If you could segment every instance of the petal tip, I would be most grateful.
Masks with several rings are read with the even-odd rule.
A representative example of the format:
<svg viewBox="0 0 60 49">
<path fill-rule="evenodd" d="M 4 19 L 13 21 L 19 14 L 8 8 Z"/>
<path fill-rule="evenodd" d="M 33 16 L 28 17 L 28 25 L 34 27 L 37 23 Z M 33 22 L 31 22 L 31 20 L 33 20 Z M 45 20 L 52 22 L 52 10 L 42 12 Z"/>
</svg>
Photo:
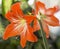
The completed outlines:
<svg viewBox="0 0 60 49">
<path fill-rule="evenodd" d="M 49 36 L 46 36 L 46 38 L 49 38 Z"/>
<path fill-rule="evenodd" d="M 3 36 L 2 38 L 5 40 L 9 39 L 8 38 Z"/>
</svg>

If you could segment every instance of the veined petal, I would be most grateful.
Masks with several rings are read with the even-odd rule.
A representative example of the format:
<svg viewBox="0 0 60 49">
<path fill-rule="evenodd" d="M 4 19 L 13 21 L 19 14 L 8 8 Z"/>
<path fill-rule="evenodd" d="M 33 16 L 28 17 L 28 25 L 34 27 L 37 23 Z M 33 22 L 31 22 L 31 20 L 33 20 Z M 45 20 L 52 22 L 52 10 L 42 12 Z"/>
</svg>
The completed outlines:
<svg viewBox="0 0 60 49">
<path fill-rule="evenodd" d="M 49 17 L 47 16 L 44 21 L 48 24 L 52 26 L 59 26 L 59 21 L 56 17 L 52 15 L 52 16 Z"/>
<path fill-rule="evenodd" d="M 18 26 L 12 23 L 10 24 L 6 27 L 6 28 L 3 38 L 5 40 L 9 38 L 10 37 L 15 36 L 19 34 L 17 28 L 15 31 L 15 27 Z"/>
<path fill-rule="evenodd" d="M 15 13 L 8 11 L 6 15 L 4 16 L 11 22 L 17 22 L 19 19 L 17 15 Z"/>
<path fill-rule="evenodd" d="M 46 13 L 44 14 L 48 15 L 52 15 L 56 12 L 58 11 L 57 7 L 53 7 L 53 8 L 46 9 Z"/>
<path fill-rule="evenodd" d="M 46 37 L 49 38 L 49 30 L 48 25 L 44 22 L 42 20 L 42 23 L 43 29 L 46 34 Z"/>
<path fill-rule="evenodd" d="M 6 28 L 3 38 L 4 39 L 6 40 L 7 39 L 10 37 L 17 36 L 15 35 L 20 35 L 20 34 L 23 30 L 24 26 L 21 25 L 23 24 L 19 24 L 15 23 L 17 24 L 12 23 L 10 24 L 6 27 Z"/>
<path fill-rule="evenodd" d="M 24 33 L 24 31 L 20 36 L 20 40 L 21 38 L 20 43 L 23 48 L 24 48 L 26 44 L 27 41 L 26 36 Z"/>
<path fill-rule="evenodd" d="M 21 7 L 20 9 L 20 4 L 22 3 L 18 2 L 14 4 L 11 6 L 11 11 L 15 12 L 15 13 L 19 15 L 17 16 L 23 17 L 23 13 Z"/>
<path fill-rule="evenodd" d="M 37 3 L 36 1 L 36 11 L 38 14 L 38 10 L 39 11 L 44 14 L 45 12 L 45 6 L 42 2 L 38 1 Z"/>
<path fill-rule="evenodd" d="M 37 42 L 38 39 L 37 38 L 33 33 L 33 29 L 29 26 L 28 25 L 27 36 L 27 40 L 31 42 Z"/>
<path fill-rule="evenodd" d="M 27 22 L 29 24 L 37 17 L 30 15 L 25 15 L 24 18 Z"/>
<path fill-rule="evenodd" d="M 40 29 L 40 26 L 38 20 L 35 19 L 34 21 L 33 28 L 34 32 Z"/>
</svg>

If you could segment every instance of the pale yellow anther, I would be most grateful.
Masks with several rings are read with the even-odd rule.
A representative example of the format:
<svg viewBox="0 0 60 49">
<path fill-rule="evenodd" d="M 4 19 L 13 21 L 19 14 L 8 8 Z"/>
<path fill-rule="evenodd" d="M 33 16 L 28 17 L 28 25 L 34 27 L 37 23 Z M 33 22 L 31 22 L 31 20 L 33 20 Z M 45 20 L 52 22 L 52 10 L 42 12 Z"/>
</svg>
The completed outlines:
<svg viewBox="0 0 60 49">
<path fill-rule="evenodd" d="M 21 19 L 20 21 L 22 24 L 23 26 L 26 22 L 26 20 L 25 19 Z"/>
<path fill-rule="evenodd" d="M 37 15 L 36 15 L 39 20 L 44 19 L 42 18 L 46 18 L 46 16 L 42 14 L 41 14 L 39 11 Z"/>
</svg>

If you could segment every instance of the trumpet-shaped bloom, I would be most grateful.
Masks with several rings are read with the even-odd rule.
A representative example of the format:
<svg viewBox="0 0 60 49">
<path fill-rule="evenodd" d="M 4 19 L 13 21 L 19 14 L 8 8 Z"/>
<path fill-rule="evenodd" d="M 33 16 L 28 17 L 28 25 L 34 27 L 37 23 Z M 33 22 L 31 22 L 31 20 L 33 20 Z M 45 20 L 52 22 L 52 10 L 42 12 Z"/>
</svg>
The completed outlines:
<svg viewBox="0 0 60 49">
<path fill-rule="evenodd" d="M 35 36 L 33 32 L 34 32 L 32 27 L 31 24 L 30 26 L 31 22 L 36 18 L 31 15 L 24 15 L 20 7 L 21 2 L 20 4 L 19 2 L 14 4 L 13 4 L 10 11 L 7 12 L 5 16 L 11 23 L 7 26 L 4 34 L 3 39 L 5 40 L 11 37 L 16 36 L 20 36 L 20 43 L 23 48 L 25 47 L 27 41 L 34 42 L 38 41 L 37 40 L 37 37 Z"/>
<path fill-rule="evenodd" d="M 38 1 L 35 3 L 35 8 L 36 8 L 34 12 L 32 12 L 36 14 L 34 15 L 39 19 L 37 20 L 36 18 L 34 22 L 34 28 L 33 26 L 34 30 L 35 31 L 40 29 L 39 26 L 40 28 L 39 24 L 38 20 L 39 20 L 42 22 L 43 30 L 45 31 L 47 39 L 49 36 L 49 30 L 48 25 L 53 26 L 59 26 L 59 21 L 54 15 L 55 11 L 56 13 L 58 9 L 56 7 L 47 9 L 46 8 L 44 4 Z M 37 23 L 38 23 L 38 24 L 37 25 Z M 38 29 L 37 30 L 37 28 L 38 28 Z"/>
</svg>

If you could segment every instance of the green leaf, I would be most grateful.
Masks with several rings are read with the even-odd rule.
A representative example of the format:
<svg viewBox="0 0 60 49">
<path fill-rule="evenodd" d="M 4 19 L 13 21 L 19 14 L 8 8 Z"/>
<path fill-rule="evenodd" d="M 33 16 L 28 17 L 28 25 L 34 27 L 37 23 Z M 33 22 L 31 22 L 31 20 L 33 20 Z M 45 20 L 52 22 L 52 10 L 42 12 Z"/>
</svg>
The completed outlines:
<svg viewBox="0 0 60 49">
<path fill-rule="evenodd" d="M 0 37 L 2 37 L 4 32 L 5 28 L 9 23 L 3 16 L 0 16 Z"/>
<path fill-rule="evenodd" d="M 12 4 L 13 1 L 11 0 L 2 0 L 2 12 L 4 16 L 6 14 L 9 9 L 10 11 L 10 8 Z"/>
<path fill-rule="evenodd" d="M 2 37 L 4 30 L 4 26 L 3 28 L 1 16 L 0 17 L 0 37 Z"/>
<path fill-rule="evenodd" d="M 45 49 L 49 49 L 49 45 L 45 35 L 45 32 L 43 31 L 42 22 L 39 20 L 41 31 L 42 41 L 43 39 L 43 44 Z M 39 33 L 40 33 L 40 32 L 39 31 Z"/>
</svg>

